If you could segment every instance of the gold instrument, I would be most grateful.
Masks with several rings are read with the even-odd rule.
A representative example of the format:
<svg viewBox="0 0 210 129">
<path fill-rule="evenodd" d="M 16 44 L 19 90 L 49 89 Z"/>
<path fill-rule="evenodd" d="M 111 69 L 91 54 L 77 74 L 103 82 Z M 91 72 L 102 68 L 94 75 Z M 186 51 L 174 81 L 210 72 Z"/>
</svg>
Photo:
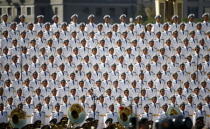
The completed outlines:
<svg viewBox="0 0 210 129">
<path fill-rule="evenodd" d="M 130 122 L 131 117 L 133 117 L 132 111 L 130 107 L 120 107 L 118 113 L 118 119 L 119 123 L 123 126 L 128 126 Z"/>
<path fill-rule="evenodd" d="M 12 127 L 15 128 L 19 128 L 19 129 L 25 126 L 26 122 L 26 114 L 22 109 L 18 108 L 14 109 L 11 113 L 10 118 L 9 116 L 9 121 Z"/>
<path fill-rule="evenodd" d="M 69 108 L 68 113 L 69 123 L 74 125 L 75 124 L 81 124 L 83 121 L 84 123 L 84 121 L 86 117 L 86 113 L 83 107 L 79 104 L 74 104 Z"/>
</svg>

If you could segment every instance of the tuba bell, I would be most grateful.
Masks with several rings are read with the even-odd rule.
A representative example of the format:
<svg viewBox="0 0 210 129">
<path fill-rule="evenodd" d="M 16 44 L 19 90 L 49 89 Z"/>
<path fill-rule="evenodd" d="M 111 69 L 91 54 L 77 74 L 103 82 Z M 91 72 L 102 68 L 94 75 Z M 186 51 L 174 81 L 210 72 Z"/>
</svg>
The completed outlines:
<svg viewBox="0 0 210 129">
<path fill-rule="evenodd" d="M 81 124 L 86 118 L 86 113 L 84 108 L 79 104 L 74 104 L 69 108 L 68 113 L 69 123 L 74 125 L 77 124 Z"/>
<path fill-rule="evenodd" d="M 26 114 L 22 109 L 18 108 L 17 108 L 13 110 L 10 115 L 9 120 L 10 125 L 14 128 L 18 128 L 19 129 L 25 126 L 26 124 Z"/>
<path fill-rule="evenodd" d="M 133 116 L 132 111 L 130 107 L 120 107 L 118 113 L 118 120 L 120 124 L 126 127 L 129 126 L 130 120 Z"/>
</svg>

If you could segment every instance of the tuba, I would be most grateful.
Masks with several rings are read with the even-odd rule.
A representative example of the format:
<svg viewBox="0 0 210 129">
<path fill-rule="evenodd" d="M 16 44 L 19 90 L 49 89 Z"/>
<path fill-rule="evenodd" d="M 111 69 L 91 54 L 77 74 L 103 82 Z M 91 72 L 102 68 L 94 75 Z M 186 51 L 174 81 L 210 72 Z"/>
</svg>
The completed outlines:
<svg viewBox="0 0 210 129">
<path fill-rule="evenodd" d="M 118 120 L 120 124 L 126 127 L 129 126 L 130 120 L 133 116 L 132 111 L 130 107 L 120 107 L 118 113 Z"/>
<path fill-rule="evenodd" d="M 77 124 L 81 124 L 86 118 L 86 113 L 84 108 L 79 104 L 74 104 L 69 108 L 68 113 L 69 123 L 74 125 Z"/>
<path fill-rule="evenodd" d="M 22 109 L 18 108 L 17 108 L 13 110 L 10 115 L 9 120 L 10 125 L 14 128 L 19 128 L 19 129 L 25 126 L 26 124 L 26 114 Z"/>
</svg>

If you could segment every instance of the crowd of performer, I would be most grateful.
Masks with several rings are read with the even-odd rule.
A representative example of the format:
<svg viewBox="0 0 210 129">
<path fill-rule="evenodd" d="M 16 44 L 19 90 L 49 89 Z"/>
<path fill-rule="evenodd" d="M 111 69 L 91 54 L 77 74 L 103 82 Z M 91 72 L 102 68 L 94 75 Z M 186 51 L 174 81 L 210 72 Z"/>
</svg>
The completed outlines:
<svg viewBox="0 0 210 129">
<path fill-rule="evenodd" d="M 68 114 L 68 110 L 71 105 L 78 103 L 84 108 L 88 118 L 92 118 L 98 121 L 98 127 L 101 128 L 105 127 L 105 121 L 110 118 L 115 122 L 118 122 L 118 111 L 121 106 L 131 106 L 134 114 L 139 118 L 145 118 L 154 122 L 167 116 L 166 112 L 169 107 L 175 107 L 179 109 L 184 117 L 190 117 L 193 121 L 200 116 L 204 118 L 206 128 L 210 128 L 210 63 L 209 59 L 210 45 L 210 29 L 209 14 L 205 12 L 202 16 L 202 22 L 194 22 L 195 14 L 189 14 L 187 22 L 179 22 L 179 16 L 172 16 L 171 22 L 161 23 L 162 19 L 161 15 L 155 16 L 155 23 L 142 24 L 143 20 L 141 15 L 135 17 L 135 21 L 128 23 L 128 17 L 123 13 L 119 18 L 120 23 L 111 23 L 111 18 L 108 14 L 103 17 L 104 23 L 97 23 L 93 14 L 89 15 L 86 23 L 80 22 L 77 14 L 72 15 L 69 23 L 65 22 L 61 23 L 56 15 L 52 17 L 52 23 L 44 21 L 44 15 L 38 15 L 36 23 L 26 23 L 27 16 L 23 15 L 19 16 L 19 23 L 13 22 L 8 22 L 8 14 L 1 15 L 0 31 L 3 33 L 0 38 L 0 122 L 8 122 L 11 111 L 21 104 L 26 114 L 28 124 L 33 123 L 39 119 L 43 125 L 49 124 L 50 120 L 55 119 L 59 121 Z"/>
</svg>

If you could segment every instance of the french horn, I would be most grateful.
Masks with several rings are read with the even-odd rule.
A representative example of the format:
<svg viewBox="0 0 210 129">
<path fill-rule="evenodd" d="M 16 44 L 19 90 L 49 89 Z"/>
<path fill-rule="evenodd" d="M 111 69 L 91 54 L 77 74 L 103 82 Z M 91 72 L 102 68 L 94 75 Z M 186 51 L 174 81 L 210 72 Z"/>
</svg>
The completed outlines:
<svg viewBox="0 0 210 129">
<path fill-rule="evenodd" d="M 86 117 L 86 113 L 84 108 L 79 104 L 73 104 L 69 109 L 68 111 L 68 115 L 69 123 L 73 125 L 77 124 L 81 124 L 83 121 L 84 123 L 84 121 Z"/>
<path fill-rule="evenodd" d="M 25 126 L 26 124 L 26 112 L 25 112 L 21 109 L 17 108 L 13 110 L 10 115 L 9 120 L 10 125 L 14 128 L 18 128 L 19 129 Z"/>
</svg>

